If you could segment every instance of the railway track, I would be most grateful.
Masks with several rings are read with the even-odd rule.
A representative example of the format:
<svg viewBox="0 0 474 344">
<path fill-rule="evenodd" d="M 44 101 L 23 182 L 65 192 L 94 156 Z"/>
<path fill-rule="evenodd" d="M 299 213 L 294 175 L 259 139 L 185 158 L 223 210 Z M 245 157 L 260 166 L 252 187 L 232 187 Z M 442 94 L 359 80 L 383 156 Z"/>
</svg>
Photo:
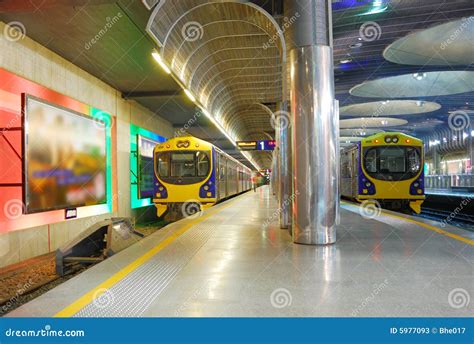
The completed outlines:
<svg viewBox="0 0 474 344">
<path fill-rule="evenodd" d="M 452 217 L 453 219 L 447 222 L 448 224 L 467 230 L 474 232 L 474 216 L 467 214 L 463 213 L 459 213 L 454 216 L 453 217 L 454 213 L 452 211 L 439 209 L 428 207 L 422 207 L 422 212 L 418 216 L 424 218 L 441 222 L 443 222 L 447 219 Z"/>
</svg>

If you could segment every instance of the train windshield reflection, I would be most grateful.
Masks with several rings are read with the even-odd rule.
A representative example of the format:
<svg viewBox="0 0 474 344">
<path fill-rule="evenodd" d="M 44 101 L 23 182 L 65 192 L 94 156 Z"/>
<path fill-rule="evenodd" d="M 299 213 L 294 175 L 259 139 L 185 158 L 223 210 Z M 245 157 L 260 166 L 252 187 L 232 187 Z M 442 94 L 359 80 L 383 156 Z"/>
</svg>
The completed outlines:
<svg viewBox="0 0 474 344">
<path fill-rule="evenodd" d="M 169 152 L 164 152 L 159 155 L 157 160 L 158 164 L 157 168 L 158 174 L 161 178 L 166 178 L 166 181 L 172 183 L 174 179 L 182 179 L 191 178 L 193 182 L 197 182 L 207 176 L 210 170 L 210 164 L 209 153 L 202 151 L 171 151 Z"/>
<path fill-rule="evenodd" d="M 410 179 L 417 175 L 421 168 L 421 156 L 420 149 L 416 147 L 393 146 L 391 147 L 373 147 L 366 149 L 364 161 L 364 167 L 368 174 L 373 178 L 381 180 L 393 180 L 397 181 Z"/>
</svg>

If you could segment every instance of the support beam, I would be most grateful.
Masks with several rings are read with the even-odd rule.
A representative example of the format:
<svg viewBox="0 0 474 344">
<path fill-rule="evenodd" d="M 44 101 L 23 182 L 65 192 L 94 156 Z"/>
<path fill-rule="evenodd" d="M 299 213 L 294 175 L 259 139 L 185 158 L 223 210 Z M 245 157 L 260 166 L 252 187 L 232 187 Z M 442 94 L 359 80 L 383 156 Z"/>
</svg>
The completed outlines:
<svg viewBox="0 0 474 344">
<path fill-rule="evenodd" d="M 338 161 L 339 157 L 338 144 L 338 115 L 335 110 L 333 63 L 332 59 L 331 0 L 285 0 L 285 15 L 289 18 L 296 17 L 288 32 L 287 42 L 293 44 L 290 48 L 291 110 L 293 120 L 292 131 L 292 152 L 294 203 L 292 217 L 293 242 L 303 244 L 330 244 L 336 241 L 336 224 L 339 206 L 338 183 Z"/>
</svg>

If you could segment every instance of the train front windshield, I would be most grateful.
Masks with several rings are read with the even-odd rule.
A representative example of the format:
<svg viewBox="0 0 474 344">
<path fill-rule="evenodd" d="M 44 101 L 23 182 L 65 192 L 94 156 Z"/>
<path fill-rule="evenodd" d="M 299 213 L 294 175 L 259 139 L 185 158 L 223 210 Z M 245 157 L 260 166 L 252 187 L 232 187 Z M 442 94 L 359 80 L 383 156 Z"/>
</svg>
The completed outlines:
<svg viewBox="0 0 474 344">
<path fill-rule="evenodd" d="M 414 178 L 420 171 L 422 167 L 421 154 L 421 150 L 419 147 L 399 146 L 382 146 L 380 147 L 370 147 L 365 149 L 364 154 L 364 167 L 369 176 L 375 179 L 381 180 L 398 181 L 410 179 Z"/>
<path fill-rule="evenodd" d="M 210 169 L 210 162 L 209 153 L 204 151 L 170 151 L 157 154 L 157 169 L 159 177 L 164 181 L 171 184 L 190 184 L 197 183 L 204 180 L 208 176 Z"/>
</svg>

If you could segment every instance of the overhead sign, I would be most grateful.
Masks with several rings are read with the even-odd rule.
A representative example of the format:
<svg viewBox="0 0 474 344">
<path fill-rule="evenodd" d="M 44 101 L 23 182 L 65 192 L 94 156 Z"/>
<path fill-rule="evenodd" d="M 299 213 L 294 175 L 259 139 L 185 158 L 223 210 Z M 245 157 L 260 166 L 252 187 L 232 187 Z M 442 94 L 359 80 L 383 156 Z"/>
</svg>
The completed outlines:
<svg viewBox="0 0 474 344">
<path fill-rule="evenodd" d="M 240 150 L 257 150 L 257 141 L 236 141 L 237 145 Z"/>
<path fill-rule="evenodd" d="M 274 150 L 276 143 L 274 140 L 263 140 L 261 141 L 257 141 L 257 149 L 260 150 Z"/>
<path fill-rule="evenodd" d="M 258 141 L 237 141 L 237 147 L 241 150 L 249 151 L 256 150 L 260 150 L 264 151 L 269 150 L 274 150 L 276 144 L 274 140 L 262 140 Z"/>
</svg>

